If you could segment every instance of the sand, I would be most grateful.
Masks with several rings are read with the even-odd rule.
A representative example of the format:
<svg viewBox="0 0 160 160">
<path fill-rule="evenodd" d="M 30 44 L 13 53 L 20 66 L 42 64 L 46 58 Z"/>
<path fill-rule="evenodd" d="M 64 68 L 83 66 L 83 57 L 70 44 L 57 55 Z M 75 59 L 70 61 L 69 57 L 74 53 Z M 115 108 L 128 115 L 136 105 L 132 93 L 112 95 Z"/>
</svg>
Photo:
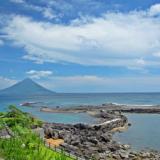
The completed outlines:
<svg viewBox="0 0 160 160">
<path fill-rule="evenodd" d="M 48 143 L 50 145 L 54 147 L 58 147 L 59 145 L 64 143 L 64 140 L 62 139 L 55 139 L 49 138 L 51 139 L 46 139 L 46 143 Z"/>
</svg>

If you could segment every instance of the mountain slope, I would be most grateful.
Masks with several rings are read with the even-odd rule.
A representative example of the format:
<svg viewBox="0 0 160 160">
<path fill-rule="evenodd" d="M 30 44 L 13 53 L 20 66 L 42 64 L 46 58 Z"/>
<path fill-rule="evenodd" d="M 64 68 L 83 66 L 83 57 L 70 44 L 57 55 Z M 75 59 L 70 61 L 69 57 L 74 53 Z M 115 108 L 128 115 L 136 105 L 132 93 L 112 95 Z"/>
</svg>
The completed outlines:
<svg viewBox="0 0 160 160">
<path fill-rule="evenodd" d="M 26 95 L 24 96 L 40 95 L 50 95 L 55 93 L 43 87 L 32 80 L 28 78 L 25 79 L 23 81 L 19 82 L 16 84 L 10 87 L 0 91 L 0 95 L 7 95 L 18 96 L 22 96 Z"/>
</svg>

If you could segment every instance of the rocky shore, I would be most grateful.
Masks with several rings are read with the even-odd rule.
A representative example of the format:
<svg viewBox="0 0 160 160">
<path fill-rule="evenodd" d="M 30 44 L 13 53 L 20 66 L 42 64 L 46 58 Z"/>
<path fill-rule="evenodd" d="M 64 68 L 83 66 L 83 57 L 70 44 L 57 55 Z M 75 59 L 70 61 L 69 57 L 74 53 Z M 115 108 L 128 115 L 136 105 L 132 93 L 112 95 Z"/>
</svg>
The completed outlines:
<svg viewBox="0 0 160 160">
<path fill-rule="evenodd" d="M 60 148 L 65 150 L 65 151 L 77 156 L 83 159 L 90 160 L 88 159 L 101 160 L 139 160 L 143 159 L 145 160 L 149 159 L 158 160 L 160 159 L 160 155 L 159 152 L 149 151 L 145 151 L 137 152 L 130 150 L 130 146 L 125 144 L 123 145 L 115 141 L 112 137 L 114 133 L 117 129 L 128 125 L 128 122 L 126 117 L 119 112 L 115 111 L 111 111 L 101 110 L 94 112 L 92 109 L 92 114 L 94 113 L 94 115 L 99 123 L 93 125 L 85 124 L 77 124 L 73 125 L 69 124 L 46 123 L 45 122 L 43 127 L 45 131 L 45 134 L 46 138 L 60 139 L 64 139 L 64 144 L 61 145 Z"/>
<path fill-rule="evenodd" d="M 136 106 L 118 105 L 110 103 L 111 104 L 94 105 L 83 105 L 72 107 L 64 108 L 59 106 L 51 108 L 47 107 L 42 107 L 41 106 L 40 111 L 44 112 L 61 113 L 81 113 L 85 112 L 89 113 L 92 112 L 96 112 L 100 110 L 113 111 L 121 112 L 126 113 L 145 113 L 160 114 L 160 107 L 159 105 L 151 106 Z"/>
<path fill-rule="evenodd" d="M 79 160 L 108 160 L 160 160 L 160 151 L 153 151 L 149 150 L 145 151 L 133 151 L 129 145 L 125 144 L 121 144 L 113 139 L 113 134 L 118 131 L 122 131 L 126 129 L 129 125 L 127 117 L 123 115 L 121 111 L 114 108 L 116 110 L 106 109 L 103 108 L 91 107 L 86 108 L 84 105 L 81 109 L 81 112 L 84 111 L 93 116 L 97 119 L 97 123 L 93 124 L 72 124 L 50 123 L 44 122 L 42 128 L 37 128 L 37 124 L 35 127 L 35 124 L 31 127 L 33 131 L 41 137 L 44 141 L 49 140 L 55 141 L 56 140 L 61 140 L 61 142 L 58 146 L 59 148 L 72 155 L 79 157 Z M 8 127 L 9 126 L 5 126 L 0 132 L 0 138 L 6 139 L 7 138 L 11 138 L 11 136 L 14 136 Z M 74 113 L 74 109 L 70 111 Z M 64 110 L 63 108 L 59 110 Z M 86 112 L 85 107 L 87 110 Z M 77 109 L 80 110 L 80 108 Z"/>
<path fill-rule="evenodd" d="M 121 149 L 122 146 L 118 144 L 117 142 L 112 139 L 112 129 L 117 127 L 121 127 L 127 124 L 127 118 L 119 113 L 119 114 L 111 112 L 101 111 L 100 111 L 94 116 L 96 116 L 100 123 L 90 125 L 88 124 L 77 124 L 73 125 L 69 124 L 46 123 L 44 125 L 45 134 L 47 138 L 62 139 L 63 139 L 65 143 L 63 145 L 59 146 L 66 151 L 79 157 L 86 159 L 96 158 L 97 159 L 102 159 L 106 157 L 109 152 L 113 152 L 117 150 Z M 127 146 L 123 146 L 124 147 L 129 147 Z"/>
<path fill-rule="evenodd" d="M 44 123 L 43 127 L 45 132 L 45 137 L 48 138 L 59 139 L 63 139 L 64 143 L 59 146 L 62 149 L 66 151 L 83 159 L 90 160 L 88 159 L 99 160 L 160 160 L 160 151 L 153 151 L 149 150 L 145 151 L 135 151 L 131 149 L 129 145 L 125 144 L 121 144 L 113 139 L 113 135 L 115 132 L 119 132 L 123 131 L 132 124 L 129 124 L 127 118 L 121 113 L 143 113 L 160 114 L 160 106 L 136 106 L 118 105 L 110 103 L 111 104 L 93 105 L 84 105 L 73 107 L 66 108 L 57 106 L 50 108 L 44 106 L 39 109 L 43 112 L 58 113 L 87 113 L 92 116 L 97 120 L 96 123 L 91 125 L 87 124 L 77 124 L 73 125 L 69 124 L 48 123 Z"/>
</svg>

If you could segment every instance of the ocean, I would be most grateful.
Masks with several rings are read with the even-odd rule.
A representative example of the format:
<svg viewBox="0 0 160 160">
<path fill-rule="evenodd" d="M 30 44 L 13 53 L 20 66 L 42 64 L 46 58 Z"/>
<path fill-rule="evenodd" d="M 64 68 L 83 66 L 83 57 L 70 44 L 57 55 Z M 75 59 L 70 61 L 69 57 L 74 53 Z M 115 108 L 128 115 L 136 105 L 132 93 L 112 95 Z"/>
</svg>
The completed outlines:
<svg viewBox="0 0 160 160">
<path fill-rule="evenodd" d="M 145 106 L 156 105 L 160 104 L 160 93 L 83 93 L 58 93 L 52 96 L 17 97 L 11 96 L 13 97 L 0 97 L 0 111 L 6 111 L 8 106 L 11 104 L 17 105 L 21 110 L 31 113 L 37 117 L 45 121 L 51 122 L 70 123 L 94 123 L 95 119 L 84 113 L 79 114 L 45 113 L 39 111 L 39 106 L 43 106 L 54 107 L 58 106 L 63 107 L 68 107 L 72 106 L 73 107 L 79 105 L 96 105 L 106 103 L 124 104 L 129 105 L 141 105 Z M 160 115 L 156 114 L 155 115 L 151 114 L 127 114 L 127 116 L 132 125 L 126 132 L 120 133 L 115 134 L 114 138 L 122 143 L 131 144 L 134 149 L 143 149 L 147 148 L 160 150 L 160 145 L 159 141 L 160 137 L 160 124 L 159 126 L 160 119 Z M 39 102 L 37 107 L 33 108 L 20 106 L 20 104 L 26 102 Z"/>
</svg>

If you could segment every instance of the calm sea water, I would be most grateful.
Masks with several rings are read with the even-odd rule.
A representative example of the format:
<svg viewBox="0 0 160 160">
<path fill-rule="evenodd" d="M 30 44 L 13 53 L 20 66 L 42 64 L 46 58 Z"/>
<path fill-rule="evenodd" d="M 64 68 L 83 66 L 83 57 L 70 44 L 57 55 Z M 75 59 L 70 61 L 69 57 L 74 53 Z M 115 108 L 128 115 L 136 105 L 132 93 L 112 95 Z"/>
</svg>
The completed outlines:
<svg viewBox="0 0 160 160">
<path fill-rule="evenodd" d="M 58 105 L 63 106 L 65 107 L 70 106 L 85 104 L 96 104 L 109 103 L 128 104 L 147 105 L 153 105 L 160 104 L 160 93 L 101 93 L 79 94 L 65 93 L 67 94 L 61 93 L 59 93 L 52 96 L 44 96 L 26 97 L 20 98 L 12 96 L 13 97 L 2 97 L 0 96 L 1 109 L 7 104 L 11 104 L 11 103 L 19 105 L 19 103 L 22 103 L 26 101 L 40 102 L 42 106 L 43 105 L 46 105 L 52 107 L 54 107 Z"/>
<path fill-rule="evenodd" d="M 80 114 L 70 114 L 48 113 L 40 112 L 38 107 L 36 108 L 32 108 L 19 106 L 19 104 L 26 102 L 39 102 L 38 105 L 43 106 L 55 107 L 58 106 L 65 107 L 81 105 L 93 104 L 112 103 L 132 105 L 155 105 L 160 104 L 160 93 L 105 93 L 83 94 L 60 94 L 60 93 L 53 96 L 29 97 L 17 98 L 19 97 L 0 97 L 0 111 L 4 111 L 7 110 L 7 106 L 11 104 L 15 104 L 16 105 L 23 110 L 31 113 L 41 119 L 45 121 L 51 122 L 72 123 L 80 123 L 78 122 L 87 123 L 94 123 L 95 119 L 84 113 Z M 116 134 L 114 139 L 118 139 L 121 143 L 125 143 L 132 144 L 133 149 L 146 148 L 156 149 L 160 150 L 160 144 L 159 139 L 160 141 L 160 115 L 138 114 L 127 114 L 127 116 L 132 125 L 126 132 Z"/>
<path fill-rule="evenodd" d="M 160 115 L 158 114 L 126 114 L 127 118 L 128 116 L 129 123 L 130 121 L 132 125 L 127 131 L 115 134 L 114 138 L 122 143 L 126 144 L 130 144 L 134 150 L 144 149 L 151 149 L 160 150 Z"/>
</svg>

